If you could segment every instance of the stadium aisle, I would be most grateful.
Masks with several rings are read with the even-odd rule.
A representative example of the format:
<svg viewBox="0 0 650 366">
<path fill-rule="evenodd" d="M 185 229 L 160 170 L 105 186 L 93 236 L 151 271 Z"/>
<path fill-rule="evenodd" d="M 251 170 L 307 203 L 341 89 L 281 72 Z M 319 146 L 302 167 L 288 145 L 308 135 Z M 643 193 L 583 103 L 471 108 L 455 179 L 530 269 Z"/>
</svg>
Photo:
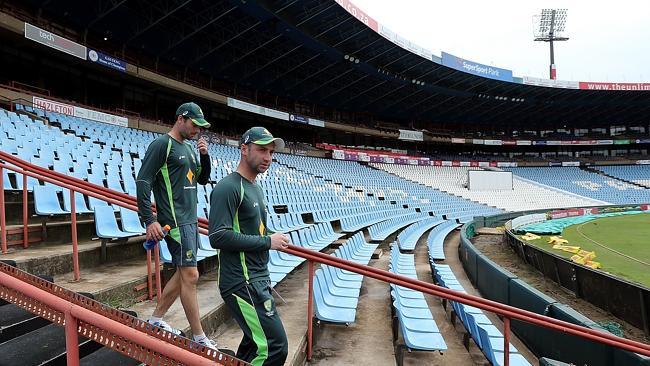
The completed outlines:
<svg viewBox="0 0 650 366">
<path fill-rule="evenodd" d="M 454 231 L 446 238 L 444 246 L 446 260 L 443 262 L 450 266 L 456 278 L 461 284 L 467 293 L 476 296 L 481 296 L 480 292 L 473 286 L 466 274 L 458 257 L 458 249 L 460 241 L 460 236 L 459 231 Z M 519 353 L 523 355 L 530 364 L 534 365 L 539 363 L 538 359 L 513 333 L 511 339 L 511 344 L 515 346 Z M 501 330 L 503 329 L 503 322 L 495 314 L 485 311 L 486 315 L 495 326 Z M 464 329 L 461 323 L 457 320 L 456 325 L 457 329 Z"/>
<path fill-rule="evenodd" d="M 390 293 L 388 284 L 380 281 L 365 277 L 363 281 L 356 316 L 356 322 L 348 327 L 341 325 L 323 324 L 318 331 L 318 339 L 314 349 L 314 358 L 308 365 L 358 365 L 360 360 L 369 365 L 395 365 L 394 345 L 392 339 L 391 324 Z M 385 252 L 379 259 L 371 259 L 369 265 L 376 268 L 387 270 L 390 257 L 387 244 L 395 240 L 393 235 L 379 247 Z"/>
<path fill-rule="evenodd" d="M 463 345 L 462 333 L 459 333 L 452 325 L 448 315 L 445 311 L 439 298 L 429 295 L 425 295 L 428 304 L 434 319 L 447 345 L 448 349 L 444 352 L 443 356 L 433 353 L 427 352 L 407 353 L 404 357 L 404 365 L 418 365 L 424 359 L 430 364 L 442 364 L 441 360 L 446 364 L 459 366 L 483 364 L 487 362 L 485 357 L 477 346 L 471 341 L 469 353 Z M 429 231 L 426 231 L 420 238 L 416 246 L 415 255 L 415 263 L 418 279 L 424 282 L 433 283 L 429 260 L 427 241 Z"/>
</svg>

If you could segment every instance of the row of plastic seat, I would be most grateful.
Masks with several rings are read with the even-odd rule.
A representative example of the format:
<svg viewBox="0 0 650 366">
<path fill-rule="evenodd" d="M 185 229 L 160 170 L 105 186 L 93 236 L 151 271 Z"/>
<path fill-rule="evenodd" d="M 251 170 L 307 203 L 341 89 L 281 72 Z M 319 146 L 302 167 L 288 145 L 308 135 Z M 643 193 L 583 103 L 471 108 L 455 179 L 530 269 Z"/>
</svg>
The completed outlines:
<svg viewBox="0 0 650 366">
<path fill-rule="evenodd" d="M 295 245 L 301 246 L 310 250 L 321 251 L 343 235 L 334 231 L 329 223 L 319 223 L 321 224 L 312 225 L 302 229 L 290 232 L 291 242 Z M 268 265 L 271 281 L 271 285 L 274 286 L 282 280 L 288 274 L 306 259 L 277 251 L 269 251 L 269 261 Z"/>
<path fill-rule="evenodd" d="M 431 229 L 446 221 L 439 217 L 430 217 L 426 219 L 415 223 L 411 225 L 405 229 L 398 235 L 397 240 L 400 250 L 405 251 L 411 251 L 415 250 L 416 245 L 420 238 L 426 231 Z"/>
<path fill-rule="evenodd" d="M 448 349 L 446 344 L 428 306 L 422 292 L 415 291 L 410 289 L 391 284 L 391 293 L 395 315 L 399 323 L 399 329 L 405 344 L 410 350 L 440 351 Z M 396 242 L 391 245 L 389 270 L 394 273 L 417 279 L 417 276 L 414 259 L 414 254 L 409 254 L 401 253 Z"/>
<path fill-rule="evenodd" d="M 349 324 L 355 321 L 358 299 L 363 279 L 362 275 L 326 265 L 322 265 L 315 273 L 314 282 L 314 314 L 317 319 L 328 322 Z M 365 243 L 362 231 L 348 239 L 346 243 L 333 252 L 335 256 L 362 264 L 367 265 L 377 245 Z"/>
<path fill-rule="evenodd" d="M 453 221 L 447 221 L 433 228 L 428 236 L 427 240 L 428 250 L 429 256 L 431 260 L 445 260 L 444 247 L 444 242 L 449 233 L 461 225 Z"/>
<path fill-rule="evenodd" d="M 431 216 L 427 213 L 412 213 L 403 215 L 387 220 L 380 222 L 369 227 L 368 228 L 371 240 L 376 241 L 384 241 L 388 236 L 404 227 L 416 222 L 423 220 Z"/>
<path fill-rule="evenodd" d="M 480 309 L 457 302 L 451 302 L 454 311 L 462 322 L 467 331 L 492 365 L 504 365 L 504 338 L 501 332 Z M 457 279 L 448 265 L 432 263 L 432 271 L 434 276 L 434 280 L 439 284 L 450 289 L 465 293 L 466 291 Z M 518 351 L 511 343 L 509 348 L 509 363 L 513 366 L 525 366 L 530 364 Z"/>
</svg>

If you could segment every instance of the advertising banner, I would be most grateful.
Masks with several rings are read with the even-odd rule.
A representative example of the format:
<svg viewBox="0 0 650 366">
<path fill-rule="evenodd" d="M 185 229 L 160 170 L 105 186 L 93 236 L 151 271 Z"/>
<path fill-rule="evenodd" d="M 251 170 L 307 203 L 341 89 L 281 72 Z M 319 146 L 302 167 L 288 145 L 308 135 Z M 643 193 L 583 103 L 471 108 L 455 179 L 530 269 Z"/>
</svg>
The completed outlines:
<svg viewBox="0 0 650 366">
<path fill-rule="evenodd" d="M 411 165 L 419 165 L 419 160 L 415 159 L 408 159 L 408 164 Z"/>
<path fill-rule="evenodd" d="M 554 140 L 549 140 L 551 141 L 546 141 L 546 145 L 561 145 L 562 143 L 562 141 Z"/>
<path fill-rule="evenodd" d="M 570 217 L 581 216 L 585 213 L 583 209 L 568 209 L 566 210 L 562 210 L 552 211 L 548 213 L 548 217 L 551 219 L 556 219 Z"/>
<path fill-rule="evenodd" d="M 432 165 L 435 166 L 442 166 L 442 161 L 438 160 L 436 160 L 432 162 Z"/>
<path fill-rule="evenodd" d="M 34 96 L 33 99 L 33 103 L 36 108 L 67 115 L 115 125 L 124 127 L 128 127 L 128 118 L 97 111 L 70 105 L 42 98 Z"/>
<path fill-rule="evenodd" d="M 580 162 L 576 161 L 570 161 L 566 162 L 567 161 L 561 163 L 563 164 L 560 164 L 564 167 L 578 167 L 580 166 Z"/>
<path fill-rule="evenodd" d="M 128 127 L 128 118 L 114 115 L 93 110 L 83 108 L 79 107 L 74 107 L 74 116 L 78 117 L 105 123 L 116 125 L 124 127 Z"/>
<path fill-rule="evenodd" d="M 517 140 L 517 145 L 520 146 L 528 146 L 532 145 L 532 141 L 528 140 Z"/>
<path fill-rule="evenodd" d="M 492 66 L 490 66 L 467 60 L 444 52 L 442 52 L 442 64 L 445 66 L 468 73 L 475 75 L 498 80 L 512 82 L 513 80 L 511 70 L 504 69 Z"/>
<path fill-rule="evenodd" d="M 384 160 L 385 164 L 386 163 L 394 164 L 395 163 L 395 159 L 391 157 L 385 157 Z"/>
<path fill-rule="evenodd" d="M 455 160 L 453 161 L 452 162 L 452 166 L 455 167 L 459 167 L 460 165 L 460 161 Z"/>
<path fill-rule="evenodd" d="M 650 165 L 650 160 L 637 160 L 636 163 L 638 165 Z"/>
<path fill-rule="evenodd" d="M 620 140 L 614 140 L 614 145 L 623 145 L 630 144 L 630 140 L 628 139 L 622 139 Z"/>
<path fill-rule="evenodd" d="M 48 111 L 59 113 L 71 116 L 74 116 L 74 106 L 54 101 L 49 100 L 34 96 L 33 99 L 33 103 L 35 107 L 43 110 Z"/>
<path fill-rule="evenodd" d="M 401 129 L 399 130 L 400 134 L 399 139 L 401 140 L 422 141 L 423 141 L 423 132 L 419 131 L 407 130 L 403 130 Z"/>
<path fill-rule="evenodd" d="M 470 167 L 471 165 L 471 163 L 467 161 L 461 161 L 460 164 L 461 167 Z"/>
<path fill-rule="evenodd" d="M 238 99 L 228 97 L 227 101 L 227 105 L 230 107 L 250 112 L 262 115 L 264 114 L 263 107 L 250 103 L 238 100 Z"/>
<path fill-rule="evenodd" d="M 446 167 L 452 166 L 452 162 L 450 161 L 442 161 L 441 164 L 441 166 L 448 166 Z"/>
<path fill-rule="evenodd" d="M 357 156 L 359 161 L 368 162 L 370 161 L 370 156 L 364 153 L 358 153 Z"/>
<path fill-rule="evenodd" d="M 289 114 L 289 121 L 292 122 L 303 124 L 308 124 L 309 122 L 309 118 L 300 115 L 294 114 Z"/>
<path fill-rule="evenodd" d="M 25 22 L 24 34 L 25 38 L 29 39 L 68 54 L 79 58 L 85 60 L 87 59 L 87 51 L 86 47 L 82 45 L 30 24 Z"/>
<path fill-rule="evenodd" d="M 314 126 L 321 127 L 325 127 L 324 121 L 322 120 L 310 118 L 308 120 L 308 124 Z"/>
<path fill-rule="evenodd" d="M 612 140 L 597 140 L 597 145 L 610 145 L 614 144 L 614 141 Z"/>
<path fill-rule="evenodd" d="M 542 140 L 537 140 L 539 141 L 533 141 L 533 145 L 538 146 L 544 146 L 546 145 L 546 141 Z"/>
<path fill-rule="evenodd" d="M 636 139 L 635 142 L 637 144 L 645 144 L 650 143 L 650 139 Z"/>
<path fill-rule="evenodd" d="M 523 79 L 523 83 L 527 85 L 531 85 L 547 87 L 561 88 L 574 89 L 579 89 L 579 83 L 575 81 L 570 81 L 547 79 L 538 78 L 534 77 L 525 76 L 521 79 Z"/>
<path fill-rule="evenodd" d="M 484 140 L 482 139 L 474 139 L 473 138 L 472 143 L 478 145 L 482 145 L 484 144 Z"/>
<path fill-rule="evenodd" d="M 465 139 L 463 138 L 452 138 L 451 141 L 453 143 L 459 144 L 463 144 L 465 143 Z"/>
<path fill-rule="evenodd" d="M 562 163 L 560 162 L 550 162 L 548 163 L 549 167 L 558 167 L 562 166 Z"/>
<path fill-rule="evenodd" d="M 471 167 L 479 167 L 479 162 L 475 161 L 471 161 L 470 164 Z"/>
<path fill-rule="evenodd" d="M 100 65 L 114 69 L 122 72 L 126 72 L 126 62 L 103 53 L 92 49 L 88 49 L 88 61 L 100 64 Z"/>
<path fill-rule="evenodd" d="M 356 18 L 374 31 L 378 33 L 378 22 L 369 16 L 364 12 L 353 4 L 353 3 L 348 0 L 336 0 L 336 2 L 348 12 Z"/>
<path fill-rule="evenodd" d="M 480 161 L 482 162 L 478 162 L 478 166 L 481 167 L 488 167 L 490 166 L 490 162 L 484 161 Z"/>
<path fill-rule="evenodd" d="M 429 160 L 419 159 L 418 161 L 418 165 L 423 166 L 427 166 L 431 165 L 431 162 Z"/>
<path fill-rule="evenodd" d="M 500 140 L 484 140 L 484 145 L 494 145 L 492 146 L 502 145 L 502 141 Z"/>
<path fill-rule="evenodd" d="M 592 90 L 617 91 L 650 91 L 650 83 L 633 83 L 599 82 L 579 82 L 579 89 Z"/>
<path fill-rule="evenodd" d="M 332 157 L 333 159 L 344 160 L 345 158 L 345 154 L 343 150 L 333 150 L 332 153 Z"/>
<path fill-rule="evenodd" d="M 414 43 L 403 37 L 398 34 L 382 24 L 379 24 L 379 29 L 378 33 L 386 39 L 402 48 L 420 56 L 428 60 L 433 60 L 433 55 L 431 51 Z"/>
<path fill-rule="evenodd" d="M 503 140 L 502 143 L 502 145 L 507 145 L 512 146 L 517 145 L 517 141 L 513 140 Z"/>
</svg>

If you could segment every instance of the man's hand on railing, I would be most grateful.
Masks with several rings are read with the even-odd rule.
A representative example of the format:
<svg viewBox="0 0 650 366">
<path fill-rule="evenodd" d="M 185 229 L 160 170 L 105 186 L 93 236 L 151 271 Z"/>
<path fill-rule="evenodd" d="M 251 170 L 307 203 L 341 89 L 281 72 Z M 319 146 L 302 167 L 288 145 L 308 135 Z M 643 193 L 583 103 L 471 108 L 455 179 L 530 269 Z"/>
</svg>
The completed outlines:
<svg viewBox="0 0 650 366">
<path fill-rule="evenodd" d="M 290 244 L 289 238 L 287 235 L 280 233 L 275 233 L 270 236 L 271 240 L 271 247 L 270 249 L 278 250 L 282 249 L 287 248 L 288 244 Z"/>
<path fill-rule="evenodd" d="M 161 241 L 164 238 L 163 231 L 161 226 L 158 222 L 154 222 L 146 227 L 146 239 L 149 240 Z"/>
</svg>

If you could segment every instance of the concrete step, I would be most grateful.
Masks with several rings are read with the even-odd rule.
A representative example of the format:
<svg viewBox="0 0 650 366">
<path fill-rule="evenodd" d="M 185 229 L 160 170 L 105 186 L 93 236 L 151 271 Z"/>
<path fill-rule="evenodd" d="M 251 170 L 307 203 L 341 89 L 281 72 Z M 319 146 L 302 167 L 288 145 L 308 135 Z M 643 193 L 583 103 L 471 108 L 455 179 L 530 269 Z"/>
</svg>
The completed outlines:
<svg viewBox="0 0 650 366">
<path fill-rule="evenodd" d="M 96 300 L 112 307 L 122 308 L 130 306 L 138 302 L 138 298 L 147 294 L 146 279 L 146 258 L 144 254 L 139 258 L 132 259 L 118 263 L 103 265 L 91 268 L 84 268 L 80 271 L 81 279 L 78 281 L 74 281 L 72 272 L 58 275 L 54 277 L 56 283 L 61 286 L 76 292 L 85 292 L 93 294 Z M 155 276 L 153 276 L 153 287 L 155 295 Z"/>
<path fill-rule="evenodd" d="M 65 237 L 67 241 L 62 244 L 42 244 L 33 245 L 26 249 L 16 249 L 2 256 L 2 259 L 15 260 L 18 268 L 29 273 L 55 276 L 65 274 L 73 271 L 72 250 L 72 245 L 69 241 L 69 237 Z M 145 253 L 141 244 L 144 240 L 144 236 L 138 236 L 116 242 L 107 243 L 105 259 L 102 258 L 102 244 L 100 240 L 87 240 L 79 242 L 78 247 L 79 265 L 82 270 L 94 268 L 112 263 L 117 263 L 136 258 L 142 258 L 144 264 Z"/>
</svg>

